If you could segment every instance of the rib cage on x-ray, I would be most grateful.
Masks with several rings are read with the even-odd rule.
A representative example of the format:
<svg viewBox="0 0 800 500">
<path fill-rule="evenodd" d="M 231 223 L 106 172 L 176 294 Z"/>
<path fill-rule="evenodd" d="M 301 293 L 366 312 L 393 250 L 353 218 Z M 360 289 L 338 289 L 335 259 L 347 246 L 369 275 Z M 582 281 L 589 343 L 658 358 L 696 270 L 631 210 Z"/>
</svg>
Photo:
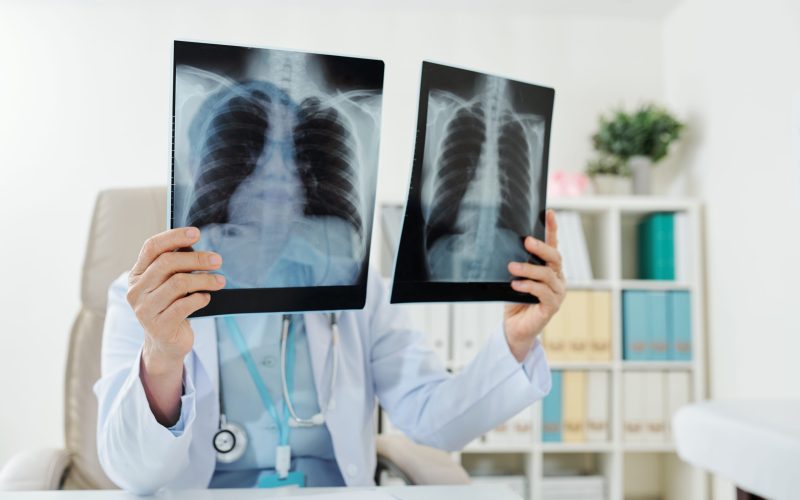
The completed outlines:
<svg viewBox="0 0 800 500">
<path fill-rule="evenodd" d="M 363 230 L 358 198 L 356 173 L 353 164 L 355 156 L 354 140 L 351 132 L 334 107 L 322 107 L 319 98 L 307 98 L 301 103 L 298 123 L 294 130 L 295 154 L 306 193 L 305 215 L 333 215 L 348 221 L 361 236 Z"/>
<path fill-rule="evenodd" d="M 241 182 L 252 173 L 265 144 L 270 121 L 266 110 L 272 99 L 256 82 L 220 91 L 207 101 L 209 119 L 200 155 L 200 169 L 195 185 L 193 200 L 187 215 L 187 224 L 200 227 L 213 222 L 226 222 L 228 200 Z"/>
<path fill-rule="evenodd" d="M 223 222 L 227 220 L 226 208 L 228 200 L 240 183 L 253 172 L 255 165 L 265 146 L 270 120 L 268 113 L 272 100 L 282 98 L 272 86 L 263 82 L 250 82 L 224 90 L 207 125 L 192 205 L 189 211 L 188 224 L 201 226 L 211 222 Z M 304 214 L 311 216 L 333 215 L 348 221 L 361 237 L 363 230 L 354 164 L 355 154 L 352 133 L 334 106 L 324 106 L 318 97 L 304 99 L 297 111 L 297 124 L 293 129 L 294 155 L 304 188 L 305 196 Z"/>
<path fill-rule="evenodd" d="M 423 215 L 426 219 L 425 242 L 429 278 L 434 281 L 499 281 L 508 279 L 507 264 L 509 260 L 529 260 L 522 246 L 522 236 L 532 234 L 535 222 L 538 194 L 535 175 L 540 171 L 544 122 L 541 117 L 514 112 L 508 84 L 500 78 L 486 76 L 472 99 L 466 100 L 444 91 L 431 91 L 428 103 L 428 126 L 426 138 L 424 184 L 430 184 L 423 188 Z"/>
</svg>

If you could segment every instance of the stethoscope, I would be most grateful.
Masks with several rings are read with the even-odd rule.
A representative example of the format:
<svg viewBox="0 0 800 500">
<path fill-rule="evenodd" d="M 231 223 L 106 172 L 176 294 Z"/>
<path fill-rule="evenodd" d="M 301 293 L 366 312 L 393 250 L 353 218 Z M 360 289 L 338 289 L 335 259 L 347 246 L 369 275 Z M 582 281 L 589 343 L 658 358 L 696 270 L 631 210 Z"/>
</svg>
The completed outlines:
<svg viewBox="0 0 800 500">
<path fill-rule="evenodd" d="M 338 369 L 339 354 L 338 344 L 339 336 L 338 325 L 335 314 L 330 313 L 330 323 L 332 335 L 333 368 L 330 380 L 327 405 L 320 412 L 307 418 L 298 417 L 290 396 L 293 384 L 294 352 L 294 336 L 290 336 L 290 315 L 283 315 L 280 348 L 280 363 L 282 394 L 284 409 L 288 411 L 287 419 L 281 419 L 252 358 L 247 348 L 245 340 L 232 316 L 225 316 L 223 320 L 230 337 L 240 354 L 257 389 L 264 405 L 279 429 L 279 445 L 276 451 L 276 471 L 281 478 L 288 476 L 291 460 L 291 452 L 288 442 L 289 428 L 311 427 L 325 424 L 325 412 L 335 407 L 334 391 Z M 217 453 L 217 461 L 224 463 L 231 463 L 241 458 L 246 450 L 248 442 L 246 433 L 240 425 L 227 420 L 224 409 L 221 384 L 219 391 L 220 417 L 220 425 L 213 438 L 213 446 Z M 287 371 L 287 356 L 291 367 Z"/>
</svg>

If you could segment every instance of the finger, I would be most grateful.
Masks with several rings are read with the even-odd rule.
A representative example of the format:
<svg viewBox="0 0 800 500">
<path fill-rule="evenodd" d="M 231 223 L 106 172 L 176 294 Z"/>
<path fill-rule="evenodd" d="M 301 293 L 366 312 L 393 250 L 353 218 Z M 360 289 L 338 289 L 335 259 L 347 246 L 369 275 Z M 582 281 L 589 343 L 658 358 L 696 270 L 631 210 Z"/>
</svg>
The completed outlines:
<svg viewBox="0 0 800 500">
<path fill-rule="evenodd" d="M 550 287 L 555 293 L 559 294 L 565 292 L 565 285 L 562 280 L 558 277 L 556 271 L 549 267 L 523 262 L 510 262 L 508 266 L 509 272 L 514 276 L 544 283 Z"/>
<path fill-rule="evenodd" d="M 142 247 L 136 262 L 131 271 L 131 275 L 136 276 L 141 275 L 159 255 L 171 251 L 190 246 L 198 240 L 200 236 L 200 232 L 198 228 L 194 227 L 185 227 L 168 230 L 153 236 L 146 240 Z"/>
<path fill-rule="evenodd" d="M 524 246 L 527 251 L 539 257 L 544 261 L 546 265 L 552 268 L 558 272 L 561 268 L 562 260 L 560 252 L 554 247 L 531 236 L 527 236 L 524 241 Z"/>
<path fill-rule="evenodd" d="M 192 251 L 190 252 L 169 252 L 160 254 L 139 278 L 137 285 L 145 292 L 151 292 L 157 288 L 173 275 L 177 273 L 186 273 L 194 271 L 209 271 L 219 268 L 222 262 L 221 256 L 212 252 Z"/>
<path fill-rule="evenodd" d="M 546 229 L 545 242 L 549 245 L 555 248 L 558 248 L 558 228 L 555 211 L 549 208 L 546 212 Z"/>
<path fill-rule="evenodd" d="M 210 302 L 210 293 L 193 293 L 174 302 L 165 310 L 159 316 L 159 322 L 163 324 L 173 324 L 177 326 L 191 314 L 204 307 Z"/>
<path fill-rule="evenodd" d="M 160 286 L 148 295 L 145 301 L 146 305 L 142 307 L 142 314 L 149 317 L 156 316 L 169 308 L 171 304 L 190 294 L 197 292 L 215 291 L 224 288 L 225 282 L 225 277 L 219 274 L 197 273 L 179 273 L 173 275 Z"/>
<path fill-rule="evenodd" d="M 512 288 L 516 291 L 523 293 L 529 294 L 539 299 L 540 303 L 550 306 L 555 303 L 555 294 L 552 289 L 544 283 L 530 280 L 513 280 L 511 283 Z"/>
</svg>

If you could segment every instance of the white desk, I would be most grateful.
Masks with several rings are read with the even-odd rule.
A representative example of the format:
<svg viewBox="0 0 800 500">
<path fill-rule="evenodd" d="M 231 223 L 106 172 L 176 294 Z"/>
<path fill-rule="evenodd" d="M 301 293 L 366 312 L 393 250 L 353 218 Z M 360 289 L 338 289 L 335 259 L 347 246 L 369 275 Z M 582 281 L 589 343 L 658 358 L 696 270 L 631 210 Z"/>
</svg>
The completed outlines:
<svg viewBox="0 0 800 500">
<path fill-rule="evenodd" d="M 777 500 L 800 499 L 800 400 L 769 400 L 765 401 L 712 401 L 695 404 L 682 408 L 674 417 L 673 428 L 677 450 L 681 458 L 696 466 L 717 474 L 733 482 L 742 490 L 768 498 Z"/>
<path fill-rule="evenodd" d="M 522 500 L 519 496 L 507 487 L 492 485 L 467 485 L 463 486 L 439 486 L 387 487 L 378 489 L 394 496 L 399 500 Z M 277 491 L 268 490 L 244 489 L 191 490 L 164 492 L 153 497 L 164 500 L 235 500 L 272 499 L 319 493 L 330 493 L 348 491 L 345 489 L 297 489 Z M 138 500 L 142 497 L 119 491 L 54 491 L 32 492 L 0 492 L 0 500 L 121 500 Z"/>
</svg>

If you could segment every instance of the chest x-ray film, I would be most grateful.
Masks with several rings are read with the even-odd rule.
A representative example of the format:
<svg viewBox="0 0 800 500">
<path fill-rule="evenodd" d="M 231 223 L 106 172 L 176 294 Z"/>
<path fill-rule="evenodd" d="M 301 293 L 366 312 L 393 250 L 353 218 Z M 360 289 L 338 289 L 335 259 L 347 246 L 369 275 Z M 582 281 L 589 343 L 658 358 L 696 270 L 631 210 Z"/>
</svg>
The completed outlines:
<svg viewBox="0 0 800 500">
<path fill-rule="evenodd" d="M 367 271 L 375 197 L 384 66 L 382 61 L 289 51 L 176 41 L 174 47 L 173 141 L 171 227 L 197 226 L 202 235 L 194 250 L 217 251 L 223 258 L 219 273 L 226 275 L 226 288 L 212 294 L 211 303 L 194 316 L 255 312 L 334 310 L 360 308 L 365 304 Z"/>
<path fill-rule="evenodd" d="M 507 266 L 510 261 L 541 263 L 524 249 L 523 240 L 529 235 L 544 239 L 544 218 L 549 138 L 554 96 L 553 89 L 461 69 L 425 62 L 422 69 L 416 145 L 408 198 L 394 273 L 391 302 L 466 301 L 497 301 L 536 302 L 536 297 L 513 290 Z"/>
</svg>

